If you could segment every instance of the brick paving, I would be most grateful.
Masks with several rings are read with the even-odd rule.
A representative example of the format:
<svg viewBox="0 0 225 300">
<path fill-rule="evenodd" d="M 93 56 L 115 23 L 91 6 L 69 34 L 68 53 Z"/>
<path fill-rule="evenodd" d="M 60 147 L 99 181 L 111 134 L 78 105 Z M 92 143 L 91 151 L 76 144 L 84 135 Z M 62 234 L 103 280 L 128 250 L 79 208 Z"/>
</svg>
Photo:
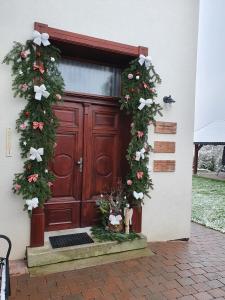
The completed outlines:
<svg viewBox="0 0 225 300">
<path fill-rule="evenodd" d="M 79 270 L 60 273 L 39 277 L 30 278 L 28 274 L 12 277 L 12 295 L 9 300 L 94 300 L 122 300 L 147 299 L 151 300 L 172 299 L 179 299 L 186 300 L 197 299 L 201 300 L 216 299 L 225 299 L 225 235 L 197 224 L 192 224 L 192 235 L 190 241 L 186 242 L 182 241 L 177 241 L 150 243 L 149 246 L 156 255 L 148 257 Z"/>
</svg>

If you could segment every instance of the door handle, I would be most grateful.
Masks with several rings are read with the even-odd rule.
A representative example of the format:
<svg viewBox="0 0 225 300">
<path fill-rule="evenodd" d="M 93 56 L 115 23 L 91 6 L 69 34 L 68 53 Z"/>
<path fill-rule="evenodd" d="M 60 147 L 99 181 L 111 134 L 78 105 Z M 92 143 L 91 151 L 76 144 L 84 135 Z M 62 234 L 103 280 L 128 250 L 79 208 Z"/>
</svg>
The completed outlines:
<svg viewBox="0 0 225 300">
<path fill-rule="evenodd" d="M 77 161 L 77 165 L 79 166 L 79 170 L 81 174 L 83 170 L 83 159 L 81 156 L 80 159 Z"/>
</svg>

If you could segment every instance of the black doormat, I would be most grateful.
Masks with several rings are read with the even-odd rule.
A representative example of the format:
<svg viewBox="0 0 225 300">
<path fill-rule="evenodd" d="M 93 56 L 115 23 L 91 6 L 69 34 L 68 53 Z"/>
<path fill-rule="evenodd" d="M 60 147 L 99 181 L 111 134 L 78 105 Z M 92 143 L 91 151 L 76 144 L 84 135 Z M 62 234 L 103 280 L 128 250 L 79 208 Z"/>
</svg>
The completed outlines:
<svg viewBox="0 0 225 300">
<path fill-rule="evenodd" d="M 94 243 L 94 242 L 90 236 L 86 233 L 79 233 L 75 234 L 70 234 L 66 235 L 56 236 L 49 237 L 49 238 L 52 248 L 58 248 L 72 246 L 85 244 Z"/>
</svg>

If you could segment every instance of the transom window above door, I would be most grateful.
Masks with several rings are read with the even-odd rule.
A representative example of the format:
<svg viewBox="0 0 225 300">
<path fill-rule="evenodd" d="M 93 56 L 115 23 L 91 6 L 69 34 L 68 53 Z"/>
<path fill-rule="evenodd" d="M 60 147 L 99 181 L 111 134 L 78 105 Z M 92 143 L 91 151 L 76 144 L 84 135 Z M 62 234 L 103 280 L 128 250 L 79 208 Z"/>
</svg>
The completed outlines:
<svg viewBox="0 0 225 300">
<path fill-rule="evenodd" d="M 121 84 L 121 69 L 117 67 L 100 64 L 89 62 L 81 61 L 73 60 L 75 59 L 62 58 L 59 64 L 59 68 L 64 79 L 65 85 L 65 90 L 67 91 L 85 93 L 97 95 L 110 96 L 120 96 Z"/>
</svg>

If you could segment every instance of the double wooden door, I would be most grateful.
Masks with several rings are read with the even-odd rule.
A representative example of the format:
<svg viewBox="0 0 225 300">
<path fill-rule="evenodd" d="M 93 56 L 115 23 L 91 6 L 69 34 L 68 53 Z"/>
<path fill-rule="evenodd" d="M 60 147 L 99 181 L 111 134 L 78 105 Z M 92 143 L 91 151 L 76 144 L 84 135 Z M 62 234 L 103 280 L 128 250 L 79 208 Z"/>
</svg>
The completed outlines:
<svg viewBox="0 0 225 300">
<path fill-rule="evenodd" d="M 103 103 L 94 103 L 82 101 L 78 102 L 66 101 L 54 108 L 55 113 L 59 120 L 60 124 L 57 131 L 57 143 L 54 158 L 50 166 L 56 178 L 52 187 L 52 198 L 45 204 L 45 209 L 46 231 L 89 226 L 98 223 L 98 216 L 96 202 L 100 194 L 110 190 L 115 185 L 118 178 L 123 177 L 126 168 L 125 155 L 125 150 L 127 145 L 128 135 L 127 120 L 121 113 L 117 105 L 106 105 Z"/>
</svg>

